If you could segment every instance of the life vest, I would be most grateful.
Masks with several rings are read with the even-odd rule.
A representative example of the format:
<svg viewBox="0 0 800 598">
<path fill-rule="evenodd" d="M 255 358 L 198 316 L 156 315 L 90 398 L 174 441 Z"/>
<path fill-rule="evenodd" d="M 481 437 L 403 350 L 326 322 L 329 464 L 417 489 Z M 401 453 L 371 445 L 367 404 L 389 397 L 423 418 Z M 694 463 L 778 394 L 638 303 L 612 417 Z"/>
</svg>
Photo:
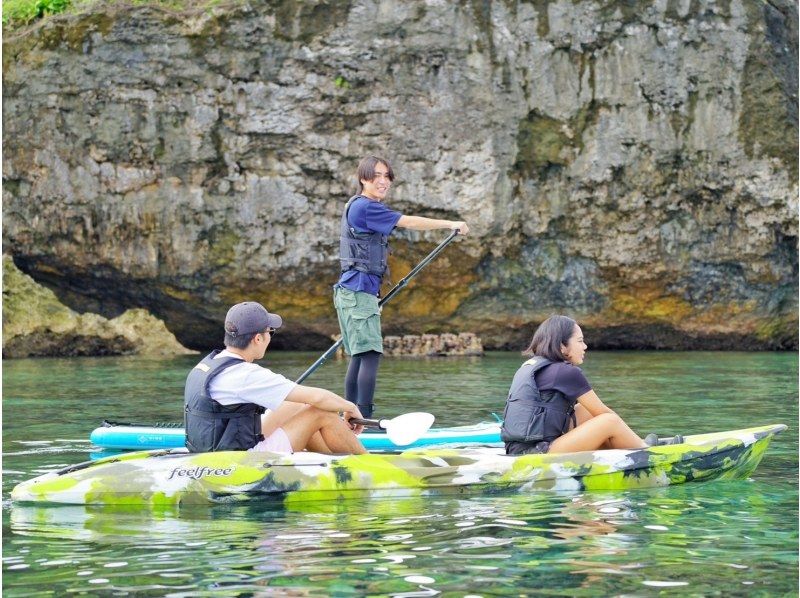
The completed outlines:
<svg viewBox="0 0 800 598">
<path fill-rule="evenodd" d="M 503 424 L 501 428 L 501 438 L 505 443 L 514 442 L 536 443 L 542 441 L 551 441 L 567 432 L 571 421 L 575 423 L 574 409 L 576 401 L 570 400 L 561 392 L 555 389 L 540 392 L 535 381 L 535 373 L 554 362 L 542 357 L 535 357 L 523 363 L 515 375 L 510 388 L 504 413 Z"/>
<path fill-rule="evenodd" d="M 359 198 L 369 199 L 357 194 L 349 200 L 345 206 L 341 220 L 340 237 L 340 257 L 341 271 L 345 272 L 353 269 L 381 277 L 386 273 L 389 253 L 388 236 L 378 232 L 366 233 L 358 232 L 348 222 L 348 213 L 353 201 Z"/>
<path fill-rule="evenodd" d="M 188 450 L 194 453 L 233 450 L 248 450 L 265 438 L 261 433 L 261 415 L 266 409 L 253 403 L 247 403 L 225 406 L 212 399 L 209 394 L 209 385 L 214 378 L 227 368 L 243 363 L 242 359 L 232 358 L 213 359 L 220 351 L 213 351 L 192 369 L 187 378 L 185 388 L 185 406 L 184 421 L 186 438 L 185 443 Z"/>
</svg>

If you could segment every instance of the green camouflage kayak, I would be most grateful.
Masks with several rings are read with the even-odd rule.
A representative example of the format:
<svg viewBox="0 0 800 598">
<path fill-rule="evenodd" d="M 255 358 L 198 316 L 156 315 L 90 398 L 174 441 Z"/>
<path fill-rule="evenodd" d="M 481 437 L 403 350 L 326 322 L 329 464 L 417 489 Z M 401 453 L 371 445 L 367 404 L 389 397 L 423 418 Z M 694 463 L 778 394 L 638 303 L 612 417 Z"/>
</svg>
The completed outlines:
<svg viewBox="0 0 800 598">
<path fill-rule="evenodd" d="M 603 450 L 564 454 L 506 456 L 501 448 L 421 448 L 392 453 L 335 456 L 304 452 L 289 455 L 249 452 L 187 453 L 183 449 L 131 453 L 76 465 L 18 484 L 11 493 L 12 500 L 20 502 L 157 506 L 246 501 L 276 501 L 289 503 L 340 499 L 403 496 L 425 496 L 451 492 L 480 492 L 554 490 L 630 489 L 663 486 L 693 481 L 746 478 L 755 470 L 774 435 L 786 429 L 785 425 L 772 425 L 732 431 L 688 436 L 683 444 L 632 450 Z"/>
</svg>

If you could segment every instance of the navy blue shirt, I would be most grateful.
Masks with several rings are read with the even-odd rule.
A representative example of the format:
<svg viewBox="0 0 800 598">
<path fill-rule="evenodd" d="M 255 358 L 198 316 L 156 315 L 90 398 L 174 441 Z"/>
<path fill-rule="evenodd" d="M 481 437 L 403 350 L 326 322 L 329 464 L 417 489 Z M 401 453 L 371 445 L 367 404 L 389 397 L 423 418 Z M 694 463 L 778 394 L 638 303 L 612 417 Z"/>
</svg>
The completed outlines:
<svg viewBox="0 0 800 598">
<path fill-rule="evenodd" d="M 573 365 L 565 362 L 554 362 L 535 373 L 535 381 L 539 391 L 552 390 L 557 390 L 561 392 L 566 396 L 568 400 L 574 401 L 579 397 L 593 389 L 579 367 Z"/>
<path fill-rule="evenodd" d="M 364 196 L 360 196 L 351 203 L 348 213 L 348 224 L 360 232 L 377 232 L 388 236 L 393 231 L 402 215 L 401 213 L 391 210 L 379 201 L 370 199 Z M 369 274 L 352 269 L 342 273 L 337 285 L 356 292 L 366 292 L 378 297 L 382 280 L 380 276 Z"/>
</svg>

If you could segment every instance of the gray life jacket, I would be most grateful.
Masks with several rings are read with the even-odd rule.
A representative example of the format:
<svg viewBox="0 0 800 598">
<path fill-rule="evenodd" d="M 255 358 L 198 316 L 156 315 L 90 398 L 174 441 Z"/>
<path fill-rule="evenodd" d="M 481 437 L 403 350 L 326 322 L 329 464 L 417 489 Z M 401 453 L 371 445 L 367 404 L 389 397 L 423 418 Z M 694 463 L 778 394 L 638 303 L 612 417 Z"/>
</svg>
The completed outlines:
<svg viewBox="0 0 800 598">
<path fill-rule="evenodd" d="M 542 441 L 551 442 L 568 431 L 570 421 L 575 422 L 574 408 L 576 401 L 570 400 L 558 390 L 539 391 L 535 381 L 535 373 L 554 362 L 542 357 L 535 357 L 523 363 L 515 375 L 510 388 L 504 413 L 503 424 L 501 428 L 501 438 L 505 443 L 513 442 L 536 443 Z"/>
<path fill-rule="evenodd" d="M 209 386 L 212 380 L 225 369 L 245 362 L 236 358 L 227 358 L 213 359 L 220 351 L 213 351 L 192 369 L 187 378 L 185 386 L 185 406 L 184 421 L 186 438 L 184 443 L 191 453 L 236 450 L 247 450 L 253 447 L 264 438 L 261 432 L 261 416 L 266 410 L 259 405 L 247 403 L 225 406 L 212 399 L 209 394 Z"/>
<path fill-rule="evenodd" d="M 351 197 L 345 206 L 341 220 L 340 237 L 340 256 L 341 271 L 345 272 L 353 269 L 370 274 L 383 277 L 387 270 L 389 249 L 388 242 L 388 236 L 377 232 L 366 233 L 358 232 L 348 222 L 348 214 L 350 207 L 354 200 L 364 197 L 367 201 L 371 200 L 360 195 Z"/>
</svg>

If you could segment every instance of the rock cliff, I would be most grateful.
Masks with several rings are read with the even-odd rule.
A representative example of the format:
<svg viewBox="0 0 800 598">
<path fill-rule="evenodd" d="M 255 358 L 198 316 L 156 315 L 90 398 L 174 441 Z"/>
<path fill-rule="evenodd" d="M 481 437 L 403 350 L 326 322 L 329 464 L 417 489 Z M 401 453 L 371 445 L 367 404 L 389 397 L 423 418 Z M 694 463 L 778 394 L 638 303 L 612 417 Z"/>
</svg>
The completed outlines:
<svg viewBox="0 0 800 598">
<path fill-rule="evenodd" d="M 472 333 L 443 333 L 441 334 L 406 335 L 401 337 L 388 335 L 384 339 L 384 356 L 390 356 L 430 357 L 447 356 L 482 356 L 484 352 L 481 340 Z"/>
<path fill-rule="evenodd" d="M 61 304 L 50 290 L 42 287 L 16 268 L 10 258 L 3 256 L 3 358 L 55 356 L 118 355 L 172 356 L 193 353 L 179 344 L 163 323 L 142 309 L 131 309 L 111 320 L 92 313 L 78 314 Z"/>
<path fill-rule="evenodd" d="M 355 164 L 367 152 L 389 157 L 398 178 L 389 203 L 401 212 L 467 220 L 474 233 L 456 242 L 383 312 L 384 330 L 396 334 L 473 330 L 488 348 L 524 346 L 536 323 L 555 311 L 579 318 L 593 347 L 782 348 L 797 347 L 797 5 L 789 0 L 515 1 L 256 0 L 183 13 L 150 6 L 98 3 L 84 13 L 53 17 L 3 38 L 3 246 L 20 268 L 74 309 L 112 317 L 137 306 L 161 317 L 181 342 L 196 349 L 214 345 L 228 304 L 245 299 L 258 300 L 285 317 L 287 331 L 275 338 L 275 346 L 321 348 L 338 329 L 329 291 L 337 275 L 336 249 L 340 209 L 353 189 Z M 445 234 L 396 232 L 391 272 L 397 280 Z"/>
</svg>

